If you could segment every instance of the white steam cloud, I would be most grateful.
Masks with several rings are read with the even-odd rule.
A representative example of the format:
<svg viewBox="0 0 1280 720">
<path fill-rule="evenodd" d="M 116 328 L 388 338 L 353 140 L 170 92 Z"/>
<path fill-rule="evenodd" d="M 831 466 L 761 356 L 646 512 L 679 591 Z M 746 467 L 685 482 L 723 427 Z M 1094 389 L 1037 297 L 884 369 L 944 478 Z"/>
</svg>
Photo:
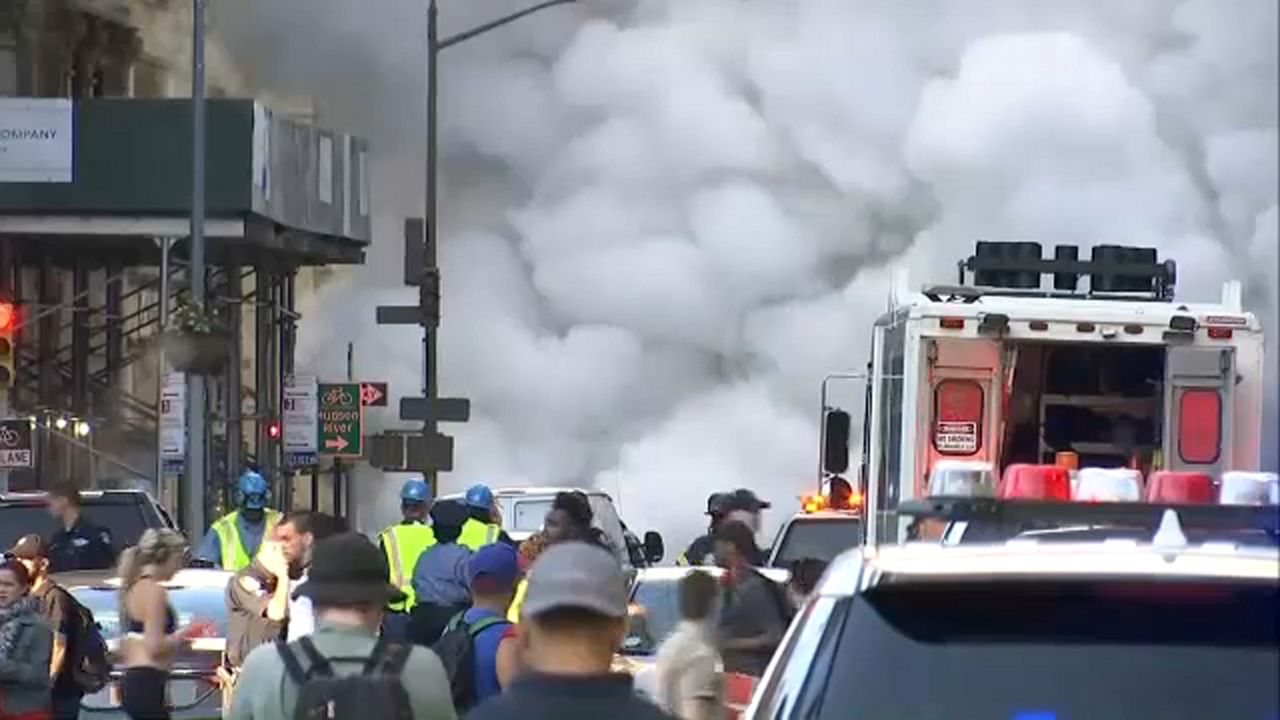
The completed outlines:
<svg viewBox="0 0 1280 720">
<path fill-rule="evenodd" d="M 700 529 L 702 503 L 710 491 L 747 485 L 776 502 L 774 524 L 788 513 L 795 495 L 812 486 L 817 449 L 817 392 L 823 374 L 864 365 L 871 320 L 884 308 L 893 269 L 909 269 L 912 283 L 949 278 L 976 238 L 1153 245 L 1180 261 L 1182 297 L 1212 301 L 1225 278 L 1245 279 L 1248 301 L 1271 332 L 1270 392 L 1275 393 L 1277 222 L 1277 6 L 1273 0 L 987 0 L 580 0 L 448 50 L 441 71 L 443 328 L 441 388 L 473 399 L 473 422 L 458 427 L 457 468 L 444 482 L 595 484 L 615 493 L 632 528 L 663 530 L 673 547 Z M 301 364 L 334 375 L 343 362 L 332 341 L 358 341 L 357 374 L 391 380 L 394 393 L 417 393 L 420 362 L 416 331 L 373 326 L 373 306 L 413 298 L 399 283 L 400 218 L 421 213 L 424 4 L 418 0 L 262 0 L 221 6 L 214 25 L 263 87 L 318 96 L 324 121 L 370 135 L 375 144 L 376 241 L 369 264 L 327 288 L 305 312 Z M 521 1 L 441 2 L 443 23 L 450 32 L 521 7 Z M 390 518 L 392 501 L 381 504 L 370 526 Z M 367 477 L 373 495 L 390 497 L 389 486 Z"/>
</svg>

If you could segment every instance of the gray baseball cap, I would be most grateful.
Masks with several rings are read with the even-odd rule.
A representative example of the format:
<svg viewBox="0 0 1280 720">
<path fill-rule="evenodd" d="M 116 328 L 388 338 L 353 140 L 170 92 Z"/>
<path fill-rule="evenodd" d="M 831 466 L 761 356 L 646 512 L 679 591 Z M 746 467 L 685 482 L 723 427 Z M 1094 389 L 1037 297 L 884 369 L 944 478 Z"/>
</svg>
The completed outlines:
<svg viewBox="0 0 1280 720">
<path fill-rule="evenodd" d="M 549 546 L 530 567 L 526 595 L 521 608 L 522 615 L 533 617 L 554 609 L 568 607 L 585 609 L 611 618 L 626 618 L 629 595 L 628 578 L 616 557 L 601 547 L 581 542 L 561 542 Z"/>
</svg>

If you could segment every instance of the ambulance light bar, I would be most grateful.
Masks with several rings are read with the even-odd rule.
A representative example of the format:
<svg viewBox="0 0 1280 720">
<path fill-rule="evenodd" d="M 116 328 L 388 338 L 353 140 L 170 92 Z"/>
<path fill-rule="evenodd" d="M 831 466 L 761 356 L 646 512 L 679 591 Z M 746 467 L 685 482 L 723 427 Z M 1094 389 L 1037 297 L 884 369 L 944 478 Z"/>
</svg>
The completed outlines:
<svg viewBox="0 0 1280 720">
<path fill-rule="evenodd" d="M 1194 472 L 1157 471 L 1144 486 L 1140 472 L 1128 469 L 1083 468 L 1078 472 L 1076 486 L 1073 493 L 1069 469 L 1053 465 L 1009 465 L 994 495 L 990 488 L 994 471 L 989 463 L 956 461 L 939 462 L 931 474 L 928 499 L 900 503 L 896 511 L 903 515 L 958 521 L 990 521 L 1015 524 L 1022 522 L 1052 521 L 1150 528 L 1156 530 L 1165 509 L 1176 510 L 1185 526 L 1218 529 L 1258 529 L 1280 534 L 1280 477 L 1276 473 L 1232 471 L 1224 474 L 1219 488 L 1207 474 Z"/>
</svg>

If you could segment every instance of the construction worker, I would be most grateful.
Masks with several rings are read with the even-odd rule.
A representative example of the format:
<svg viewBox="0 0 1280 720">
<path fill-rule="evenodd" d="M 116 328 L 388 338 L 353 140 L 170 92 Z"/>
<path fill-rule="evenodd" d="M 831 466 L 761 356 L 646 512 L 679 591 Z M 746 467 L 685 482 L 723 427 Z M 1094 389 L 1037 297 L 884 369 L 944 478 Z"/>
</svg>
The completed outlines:
<svg viewBox="0 0 1280 720">
<path fill-rule="evenodd" d="M 486 484 L 474 484 L 465 492 L 464 501 L 469 517 L 463 527 L 458 543 L 475 550 L 484 545 L 501 540 L 510 544 L 515 545 L 501 528 L 500 524 L 494 521 L 494 507 L 493 493 Z"/>
<path fill-rule="evenodd" d="M 214 522 L 205 536 L 196 555 L 197 559 L 203 560 L 223 569 L 236 572 L 248 566 L 256 555 L 262 540 L 273 532 L 281 517 L 281 512 L 267 508 L 269 489 L 267 481 L 260 473 L 248 469 L 239 478 L 236 495 L 237 509 Z"/>
<path fill-rule="evenodd" d="M 386 528 L 379 534 L 379 544 L 387 559 L 390 575 L 390 583 L 399 589 L 406 597 L 402 600 L 389 604 L 383 620 L 383 632 L 396 639 L 404 639 L 408 630 L 410 613 L 415 603 L 415 597 L 412 585 L 413 570 L 419 558 L 436 540 L 433 530 L 427 523 L 430 500 L 430 488 L 423 478 L 411 478 L 403 484 L 400 495 L 401 501 L 402 521 Z"/>
<path fill-rule="evenodd" d="M 707 533 L 694 539 L 686 549 L 676 558 L 676 564 L 680 566 L 709 566 L 714 564 L 714 546 L 713 535 L 723 520 L 729 506 L 730 494 L 726 493 L 714 493 L 708 496 L 706 514 L 710 519 Z"/>
</svg>

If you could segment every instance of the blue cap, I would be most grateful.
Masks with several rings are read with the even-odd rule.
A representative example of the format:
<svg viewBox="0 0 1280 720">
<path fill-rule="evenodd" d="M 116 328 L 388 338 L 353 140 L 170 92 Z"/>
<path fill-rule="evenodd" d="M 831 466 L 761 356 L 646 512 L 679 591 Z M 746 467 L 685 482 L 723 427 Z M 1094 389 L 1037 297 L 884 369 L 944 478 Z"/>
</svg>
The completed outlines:
<svg viewBox="0 0 1280 720">
<path fill-rule="evenodd" d="M 474 552 L 467 563 L 467 575 L 469 583 L 474 586 L 477 580 L 483 580 L 496 588 L 506 589 L 513 587 L 519 575 L 519 566 L 516 550 L 507 543 L 498 542 L 484 545 Z"/>
<path fill-rule="evenodd" d="M 247 470 L 240 476 L 238 486 L 240 497 L 240 505 L 243 509 L 252 510 L 260 510 L 265 508 L 269 489 L 266 479 L 258 472 Z"/>
<path fill-rule="evenodd" d="M 425 480 L 421 478 L 411 478 L 403 484 L 400 495 L 402 503 L 426 503 L 429 499 L 429 487 Z"/>
<path fill-rule="evenodd" d="M 491 508 L 493 503 L 493 493 L 487 485 L 481 484 L 475 484 L 468 488 L 465 494 L 465 504 L 470 507 L 487 510 Z"/>
</svg>

